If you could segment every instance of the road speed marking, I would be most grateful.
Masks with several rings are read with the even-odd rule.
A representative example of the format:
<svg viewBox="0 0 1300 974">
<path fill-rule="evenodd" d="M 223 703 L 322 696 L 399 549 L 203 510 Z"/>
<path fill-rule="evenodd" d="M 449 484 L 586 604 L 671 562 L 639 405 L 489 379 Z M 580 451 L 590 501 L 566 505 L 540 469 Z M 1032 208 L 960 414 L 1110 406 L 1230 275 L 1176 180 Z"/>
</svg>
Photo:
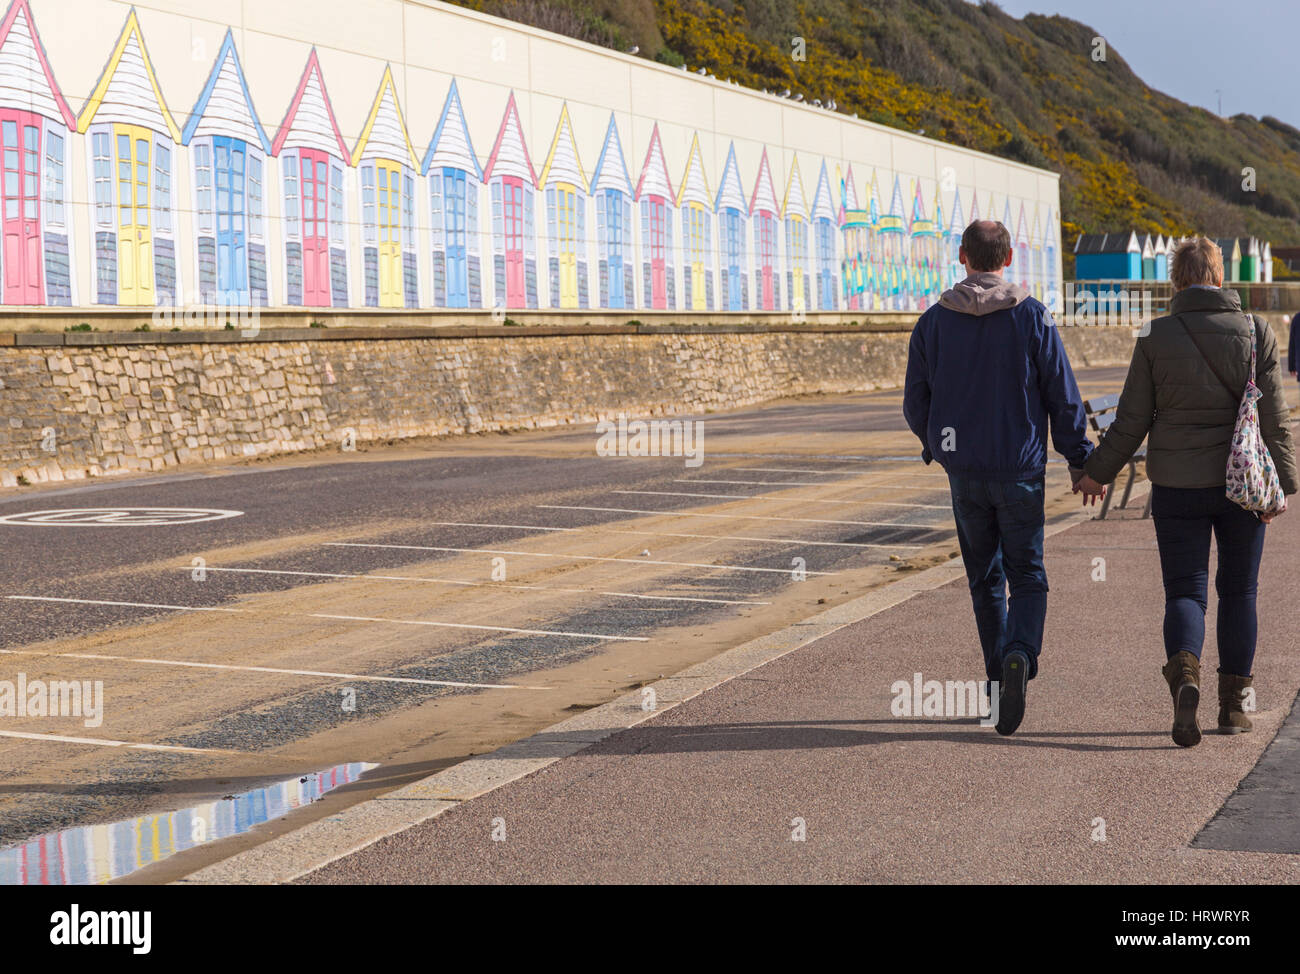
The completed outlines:
<svg viewBox="0 0 1300 974">
<path fill-rule="evenodd" d="M 81 526 L 94 527 L 117 526 L 123 527 L 184 525 L 226 519 L 241 516 L 245 512 L 217 509 L 115 507 L 108 508 L 59 509 L 21 512 L 0 516 L 0 524 L 40 526 Z"/>
</svg>

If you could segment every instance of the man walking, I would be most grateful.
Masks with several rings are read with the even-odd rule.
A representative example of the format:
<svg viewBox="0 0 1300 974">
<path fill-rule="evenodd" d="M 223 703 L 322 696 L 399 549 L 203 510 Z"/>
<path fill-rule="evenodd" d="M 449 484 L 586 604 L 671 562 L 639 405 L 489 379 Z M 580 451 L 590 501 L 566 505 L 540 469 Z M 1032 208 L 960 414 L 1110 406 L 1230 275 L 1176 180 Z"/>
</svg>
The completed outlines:
<svg viewBox="0 0 1300 974">
<path fill-rule="evenodd" d="M 1009 736 L 1023 720 L 1027 682 L 1037 674 L 1045 621 L 1048 586 L 1044 565 L 1044 484 L 1048 427 L 1056 450 L 1067 459 L 1076 482 L 1093 447 L 1086 436 L 1085 410 L 1062 342 L 1047 307 L 1002 275 L 1012 260 L 1010 233 L 999 221 L 977 221 L 964 231 L 958 257 L 968 274 L 919 318 L 911 339 L 905 385 L 904 413 L 909 426 L 922 442 L 924 462 L 937 459 L 949 476 L 954 516 L 989 682 L 1000 681 L 997 732 Z"/>
</svg>

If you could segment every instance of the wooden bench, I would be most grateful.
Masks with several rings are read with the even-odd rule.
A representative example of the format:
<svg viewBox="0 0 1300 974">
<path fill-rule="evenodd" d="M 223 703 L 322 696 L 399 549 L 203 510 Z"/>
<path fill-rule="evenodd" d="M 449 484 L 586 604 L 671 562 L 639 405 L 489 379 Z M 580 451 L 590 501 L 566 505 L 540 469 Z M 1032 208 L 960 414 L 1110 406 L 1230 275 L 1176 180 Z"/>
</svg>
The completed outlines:
<svg viewBox="0 0 1300 974">
<path fill-rule="evenodd" d="M 1100 436 L 1114 424 L 1119 398 L 1115 393 L 1089 399 L 1084 404 L 1089 424 Z M 1122 509 L 1127 507 L 1137 474 L 1137 462 L 1146 458 L 1146 445 L 1144 440 L 1129 462 L 1129 476 L 1125 487 L 1121 504 Z M 1113 486 L 1107 491 L 1098 518 L 1105 520 L 1113 497 Z M 1143 518 L 1149 517 L 1151 509 L 1151 493 L 1148 492 Z"/>
</svg>

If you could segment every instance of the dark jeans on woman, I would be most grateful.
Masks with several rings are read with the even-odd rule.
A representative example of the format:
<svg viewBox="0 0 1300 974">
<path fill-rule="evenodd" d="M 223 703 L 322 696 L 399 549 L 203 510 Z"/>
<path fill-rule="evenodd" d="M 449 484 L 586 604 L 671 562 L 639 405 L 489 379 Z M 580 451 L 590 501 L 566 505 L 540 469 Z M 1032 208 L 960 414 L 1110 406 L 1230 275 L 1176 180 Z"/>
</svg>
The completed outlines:
<svg viewBox="0 0 1300 974">
<path fill-rule="evenodd" d="M 1023 650 L 1029 659 L 1029 678 L 1036 676 L 1044 632 L 1048 587 L 1044 563 L 1044 480 L 996 481 L 950 475 L 950 486 L 959 544 L 968 580 L 978 630 L 989 681 L 1000 681 L 1003 656 L 1015 649 Z"/>
<path fill-rule="evenodd" d="M 1218 554 L 1216 587 L 1219 598 L 1217 625 L 1219 672 L 1241 676 L 1251 676 L 1257 636 L 1256 593 L 1266 527 L 1256 516 L 1228 500 L 1223 487 L 1203 488 L 1152 487 L 1152 507 L 1166 597 L 1164 636 L 1167 658 L 1186 650 L 1200 658 L 1205 634 L 1210 537 L 1215 536 Z"/>
</svg>

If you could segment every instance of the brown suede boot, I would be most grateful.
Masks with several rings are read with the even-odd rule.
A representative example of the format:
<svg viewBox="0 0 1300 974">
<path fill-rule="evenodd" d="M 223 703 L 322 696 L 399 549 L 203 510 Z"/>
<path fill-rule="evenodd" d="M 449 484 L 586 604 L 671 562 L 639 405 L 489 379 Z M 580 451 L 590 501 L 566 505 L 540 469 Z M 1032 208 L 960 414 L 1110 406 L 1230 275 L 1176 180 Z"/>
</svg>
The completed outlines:
<svg viewBox="0 0 1300 974">
<path fill-rule="evenodd" d="M 1252 731 L 1253 723 L 1246 717 L 1243 704 L 1246 693 L 1252 686 L 1253 678 L 1219 672 L 1218 677 L 1218 691 L 1220 707 L 1218 718 L 1218 733 L 1223 734 L 1238 734 Z"/>
<path fill-rule="evenodd" d="M 1199 701 L 1199 687 L 1200 661 L 1195 655 L 1187 651 L 1180 651 L 1168 660 L 1162 671 L 1169 686 L 1174 705 L 1174 722 L 1172 730 L 1172 740 L 1181 747 L 1193 747 L 1201 741 L 1201 733 L 1197 723 L 1196 714 Z"/>
</svg>

